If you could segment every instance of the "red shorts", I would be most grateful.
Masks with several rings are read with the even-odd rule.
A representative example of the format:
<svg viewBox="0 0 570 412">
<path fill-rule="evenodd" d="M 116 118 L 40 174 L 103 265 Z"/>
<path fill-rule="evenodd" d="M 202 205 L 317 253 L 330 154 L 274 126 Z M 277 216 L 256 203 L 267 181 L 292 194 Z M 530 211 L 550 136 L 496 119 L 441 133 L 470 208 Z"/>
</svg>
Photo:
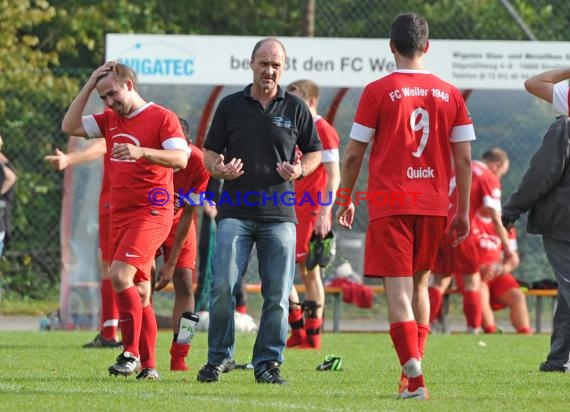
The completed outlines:
<svg viewBox="0 0 570 412">
<path fill-rule="evenodd" d="M 312 236 L 317 216 L 316 214 L 312 215 L 298 216 L 298 223 L 296 227 L 296 262 L 303 262 L 306 260 L 308 252 L 310 238 Z"/>
<path fill-rule="evenodd" d="M 196 256 L 196 250 L 195 245 L 192 249 L 188 243 L 188 241 L 186 241 L 183 246 L 179 256 L 175 267 L 178 269 L 188 269 L 195 270 Z M 165 242 L 161 247 L 161 253 L 164 261 L 167 261 L 170 255 L 172 245 Z"/>
<path fill-rule="evenodd" d="M 489 289 L 490 294 L 491 306 L 494 311 L 502 309 L 506 307 L 506 306 L 499 302 L 499 299 L 503 294 L 512 289 L 519 289 L 520 285 L 519 284 L 512 274 L 508 273 L 494 278 L 487 282 Z"/>
<path fill-rule="evenodd" d="M 447 217 L 437 216 L 409 215 L 397 215 L 379 218 L 369 222 L 366 238 L 364 270 L 365 276 L 370 277 L 403 276 L 411 276 L 418 271 L 431 269 L 446 225 Z"/>
<path fill-rule="evenodd" d="M 479 272 L 479 250 L 476 236 L 470 235 L 455 247 L 453 247 L 451 238 L 448 236 L 444 236 L 439 249 L 433 270 L 433 273 L 450 276 L 452 274 L 470 275 Z"/>
<path fill-rule="evenodd" d="M 110 214 L 108 210 L 103 213 L 99 212 L 99 243 L 100 257 L 102 261 L 106 262 L 110 262 L 111 258 L 111 254 L 109 241 L 110 231 Z"/>
<path fill-rule="evenodd" d="M 156 252 L 168 235 L 171 228 L 171 224 L 167 224 L 163 221 L 158 221 L 138 219 L 135 221 L 131 221 L 121 225 L 111 226 L 111 243 L 114 247 L 112 255 L 114 261 L 120 261 L 136 267 L 138 271 L 134 279 L 140 281 L 134 283 L 139 283 L 143 281 L 150 281 L 150 275 Z"/>
<path fill-rule="evenodd" d="M 196 225 L 194 220 L 192 220 L 184 243 L 181 250 L 175 267 L 179 269 L 190 269 L 194 270 L 196 265 L 197 247 L 197 240 Z M 179 218 L 174 222 L 167 238 L 162 245 L 159 251 L 162 255 L 164 261 L 168 260 L 174 241 L 179 222 Z"/>
</svg>

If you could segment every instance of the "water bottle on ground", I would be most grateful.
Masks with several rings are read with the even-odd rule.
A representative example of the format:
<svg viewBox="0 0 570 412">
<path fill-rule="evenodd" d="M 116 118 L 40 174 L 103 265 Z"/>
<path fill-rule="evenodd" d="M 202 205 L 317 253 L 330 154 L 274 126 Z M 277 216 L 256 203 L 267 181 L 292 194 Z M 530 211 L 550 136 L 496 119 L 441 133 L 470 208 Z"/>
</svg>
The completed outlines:
<svg viewBox="0 0 570 412">
<path fill-rule="evenodd" d="M 190 344 L 194 335 L 196 331 L 199 320 L 199 316 L 195 313 L 188 311 L 183 313 L 181 318 L 180 323 L 177 340 L 176 339 L 177 343 L 186 344 Z"/>
</svg>

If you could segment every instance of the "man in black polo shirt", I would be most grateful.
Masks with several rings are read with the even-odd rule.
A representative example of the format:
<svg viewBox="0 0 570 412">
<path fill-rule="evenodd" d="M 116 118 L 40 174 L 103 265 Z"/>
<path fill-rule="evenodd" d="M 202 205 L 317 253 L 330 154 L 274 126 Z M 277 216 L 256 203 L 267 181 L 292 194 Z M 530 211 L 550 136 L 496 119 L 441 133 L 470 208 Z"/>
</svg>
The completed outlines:
<svg viewBox="0 0 570 412">
<path fill-rule="evenodd" d="M 256 44 L 252 53 L 250 65 L 253 72 L 253 82 L 242 91 L 227 96 L 219 103 L 204 145 L 206 166 L 213 176 L 225 180 L 218 205 L 218 220 L 209 307 L 210 317 L 208 336 L 208 362 L 198 373 L 198 382 L 215 382 L 221 373 L 234 369 L 234 289 L 247 268 L 248 258 L 255 242 L 257 251 L 264 303 L 252 360 L 256 382 L 285 384 L 279 373 L 287 336 L 288 298 L 292 287 L 295 265 L 296 216 L 291 199 L 294 192 L 292 182 L 312 172 L 320 163 L 321 144 L 314 127 L 310 111 L 301 99 L 287 92 L 278 85 L 285 64 L 286 54 L 283 44 L 277 38 L 265 38 Z M 296 153 L 296 146 L 303 154 L 302 160 Z"/>
</svg>

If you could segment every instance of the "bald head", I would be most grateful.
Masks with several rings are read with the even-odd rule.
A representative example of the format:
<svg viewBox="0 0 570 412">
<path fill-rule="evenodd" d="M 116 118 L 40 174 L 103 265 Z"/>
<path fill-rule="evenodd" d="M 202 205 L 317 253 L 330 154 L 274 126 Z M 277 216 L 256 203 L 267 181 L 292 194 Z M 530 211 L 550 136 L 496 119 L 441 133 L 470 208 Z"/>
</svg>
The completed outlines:
<svg viewBox="0 0 570 412">
<path fill-rule="evenodd" d="M 282 42 L 276 38 L 272 37 L 267 37 L 257 42 L 254 47 L 252 53 L 251 58 L 252 62 L 255 58 L 257 53 L 262 47 L 263 46 L 271 44 L 277 44 L 281 48 L 284 60 L 286 57 L 286 53 L 285 48 Z"/>
</svg>

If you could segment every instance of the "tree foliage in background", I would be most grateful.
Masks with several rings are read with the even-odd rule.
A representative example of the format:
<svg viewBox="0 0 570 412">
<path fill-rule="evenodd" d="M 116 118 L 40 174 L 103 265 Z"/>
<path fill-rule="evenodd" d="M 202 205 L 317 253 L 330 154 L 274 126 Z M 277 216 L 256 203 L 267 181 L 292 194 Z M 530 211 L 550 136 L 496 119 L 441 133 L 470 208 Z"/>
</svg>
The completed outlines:
<svg viewBox="0 0 570 412">
<path fill-rule="evenodd" d="M 302 34 L 302 6 L 305 0 L 290 0 L 276 4 L 271 1 L 247 0 L 238 1 L 230 0 L 216 0 L 214 8 L 212 0 L 175 1 L 153 0 L 120 0 L 112 2 L 106 2 L 86 0 L 52 0 L 50 3 L 55 10 L 53 19 L 38 26 L 37 31 L 42 39 L 39 46 L 42 50 L 57 52 L 60 64 L 64 67 L 95 67 L 104 61 L 105 33 L 189 34 L 230 35 L 257 35 L 262 36 L 275 35 L 298 36 Z"/>
<path fill-rule="evenodd" d="M 13 285 L 12 289 L 21 290 L 18 286 L 37 281 L 36 289 L 41 289 L 38 285 L 53 285 L 57 282 L 54 276 L 54 259 L 59 257 L 58 227 L 59 205 L 46 198 L 46 194 L 54 192 L 61 198 L 61 178 L 57 173 L 47 169 L 43 163 L 43 155 L 52 151 L 54 142 L 60 139 L 58 119 L 54 119 L 54 113 L 61 114 L 76 90 L 76 81 L 53 73 L 58 64 L 58 54 L 54 51 L 43 51 L 39 49 L 40 39 L 35 31 L 40 26 L 51 23 L 57 10 L 46 1 L 2 0 L 0 6 L 0 52 L 3 57 L 0 61 L 0 131 L 4 138 L 6 155 L 13 162 L 18 178 L 13 218 L 13 235 L 8 254 L 10 262 L 2 268 L 0 282 L 5 285 Z"/>
<path fill-rule="evenodd" d="M 528 40 L 527 36 L 507 10 L 500 0 L 401 0 L 397 2 L 389 0 L 361 0 L 357 2 L 349 0 L 316 0 L 317 10 L 316 35 L 324 37 L 342 37 L 387 38 L 390 23 L 397 14 L 412 11 L 420 13 L 426 17 L 430 25 L 430 37 L 437 39 L 518 40 Z M 534 0 L 511 0 L 510 3 L 518 14 L 539 40 L 567 40 L 570 36 L 570 28 L 568 24 L 570 13 L 564 1 Z"/>
<path fill-rule="evenodd" d="M 1 265 L 0 283 L 14 285 L 11 277 L 17 277 L 18 272 L 28 271 L 54 286 L 59 276 L 59 222 L 62 174 L 51 170 L 43 162 L 43 156 L 57 146 L 62 147 L 66 139 L 60 131 L 61 119 L 69 103 L 91 71 L 104 61 L 105 33 L 195 34 L 210 35 L 299 36 L 303 34 L 303 14 L 307 0 L 284 0 L 278 3 L 268 0 L 192 0 L 118 0 L 111 2 L 88 0 L 0 0 L 0 132 L 4 137 L 7 155 L 13 162 L 18 173 L 17 198 L 14 214 L 14 238 L 9 250 L 10 265 Z M 500 0 L 315 0 L 315 35 L 321 37 L 387 37 L 389 24 L 397 13 L 414 11 L 424 14 L 430 23 L 431 37 L 442 39 L 527 40 L 527 36 Z M 564 0 L 510 0 L 516 12 L 539 40 L 564 41 L 570 39 L 570 10 Z M 485 119 L 480 119 L 481 132 L 492 137 L 501 131 L 485 129 Z M 533 118 L 520 118 L 530 128 L 537 127 Z M 513 142 L 521 136 L 512 136 Z"/>
</svg>

